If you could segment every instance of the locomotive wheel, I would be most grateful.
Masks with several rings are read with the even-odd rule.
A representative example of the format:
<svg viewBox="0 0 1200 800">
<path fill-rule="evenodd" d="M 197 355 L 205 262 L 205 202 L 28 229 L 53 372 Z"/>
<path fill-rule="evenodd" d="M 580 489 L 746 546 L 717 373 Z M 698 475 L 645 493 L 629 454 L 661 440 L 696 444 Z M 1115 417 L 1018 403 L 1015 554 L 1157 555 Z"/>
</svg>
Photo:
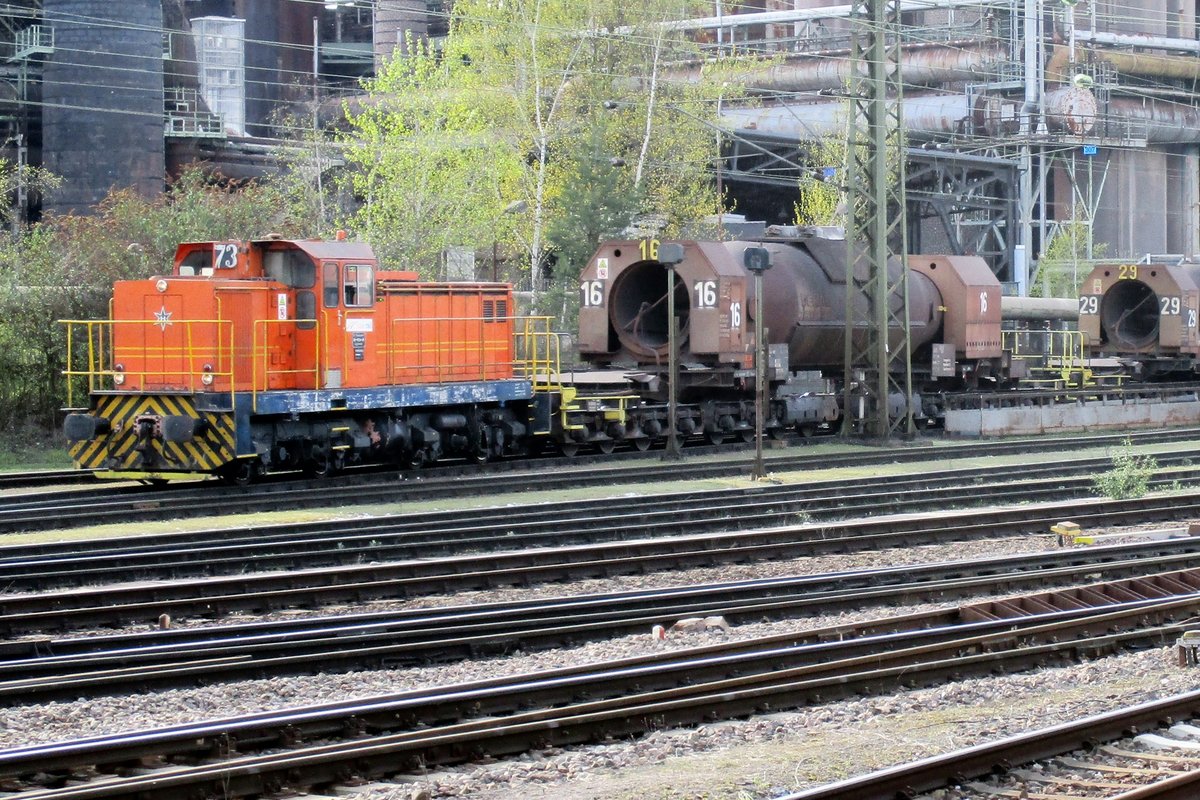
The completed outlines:
<svg viewBox="0 0 1200 800">
<path fill-rule="evenodd" d="M 311 461 L 306 463 L 303 469 L 303 473 L 306 477 L 318 479 L 327 477 L 330 473 L 328 460 L 323 459 Z"/>
<path fill-rule="evenodd" d="M 648 450 L 651 445 L 651 441 L 649 437 L 644 436 L 633 439 L 633 444 L 637 451 L 644 452 Z"/>
<path fill-rule="evenodd" d="M 261 462 L 256 459 L 241 459 L 230 466 L 223 477 L 227 484 L 244 487 L 256 481 L 261 473 Z"/>
<path fill-rule="evenodd" d="M 561 454 L 569 458 L 573 457 L 578 454 L 580 448 L 577 443 L 565 443 L 560 445 Z"/>
<path fill-rule="evenodd" d="M 482 465 L 488 463 L 491 459 L 491 439 L 486 428 L 480 430 L 479 438 L 474 447 L 471 457 L 474 463 Z"/>
<path fill-rule="evenodd" d="M 615 449 L 616 443 L 614 440 L 608 439 L 610 440 L 603 440 L 597 443 L 597 447 L 601 453 L 607 455 L 613 453 Z"/>
</svg>

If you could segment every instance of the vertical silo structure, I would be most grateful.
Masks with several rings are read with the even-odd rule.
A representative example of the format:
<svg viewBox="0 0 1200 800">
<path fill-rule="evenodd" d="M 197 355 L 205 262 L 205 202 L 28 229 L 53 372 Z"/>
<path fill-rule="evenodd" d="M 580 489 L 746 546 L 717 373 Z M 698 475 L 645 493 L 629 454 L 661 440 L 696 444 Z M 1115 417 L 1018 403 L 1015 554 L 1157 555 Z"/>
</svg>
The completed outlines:
<svg viewBox="0 0 1200 800">
<path fill-rule="evenodd" d="M 163 192 L 165 168 L 163 98 L 163 29 L 162 0 L 43 0 L 44 23 L 54 28 L 55 49 L 45 63 L 43 75 L 43 166 L 63 178 L 63 186 L 48 199 L 45 209 L 59 213 L 85 213 L 112 189 L 132 187 L 146 197 Z"/>
<path fill-rule="evenodd" d="M 406 34 L 411 33 L 417 39 L 425 38 L 429 32 L 429 4 L 423 0 L 378 0 L 374 7 L 373 42 L 376 70 L 378 71 L 384 62 L 390 60 L 397 49 L 404 51 Z"/>
</svg>

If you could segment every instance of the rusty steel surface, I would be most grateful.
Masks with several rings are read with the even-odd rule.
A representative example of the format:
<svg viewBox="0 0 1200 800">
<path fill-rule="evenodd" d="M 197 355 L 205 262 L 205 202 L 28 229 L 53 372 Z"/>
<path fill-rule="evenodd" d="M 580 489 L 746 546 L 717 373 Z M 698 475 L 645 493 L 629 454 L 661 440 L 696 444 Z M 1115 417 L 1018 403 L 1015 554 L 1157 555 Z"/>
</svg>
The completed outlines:
<svg viewBox="0 0 1200 800">
<path fill-rule="evenodd" d="M 1093 351 L 1099 354 L 1141 354 L 1157 356 L 1200 353 L 1200 335 L 1197 331 L 1197 315 L 1200 311 L 1200 264 L 1164 264 L 1109 263 L 1096 266 L 1080 284 L 1079 311 L 1079 329 L 1087 338 Z"/>
</svg>

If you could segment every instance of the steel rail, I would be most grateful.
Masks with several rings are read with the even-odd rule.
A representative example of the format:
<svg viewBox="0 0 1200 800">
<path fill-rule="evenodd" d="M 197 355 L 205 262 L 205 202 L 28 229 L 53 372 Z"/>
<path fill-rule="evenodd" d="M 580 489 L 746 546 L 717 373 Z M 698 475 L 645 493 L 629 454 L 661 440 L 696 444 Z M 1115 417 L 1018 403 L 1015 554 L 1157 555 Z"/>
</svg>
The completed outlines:
<svg viewBox="0 0 1200 800">
<path fill-rule="evenodd" d="M 1106 741 L 1123 738 L 1131 731 L 1153 729 L 1179 720 L 1200 716 L 1200 690 L 1133 706 L 984 744 L 781 797 L 777 800 L 892 800 L 937 790 L 967 778 L 986 775 L 1018 765 L 1049 758 Z M 1200 785 L 1200 772 L 1193 772 L 1116 795 L 1112 800 L 1194 800 Z"/>
<path fill-rule="evenodd" d="M 96 483 L 96 478 L 93 470 L 68 469 L 48 469 L 19 472 L 0 472 L 0 489 L 37 488 L 59 485 Z"/>
<path fill-rule="evenodd" d="M 0 532 L 43 530 L 71 526 L 130 522 L 160 518 L 164 510 L 177 517 L 257 512 L 281 507 L 304 508 L 487 495 L 498 491 L 516 492 L 670 480 L 691 480 L 749 473 L 750 458 L 722 459 L 677 463 L 667 466 L 646 464 L 633 470 L 625 461 L 617 465 L 561 467 L 560 459 L 551 463 L 552 469 L 530 470 L 528 462 L 504 462 L 489 469 L 453 469 L 444 473 L 422 472 L 404 474 L 378 473 L 332 481 L 291 482 L 281 481 L 235 491 L 207 482 L 185 489 L 136 490 L 127 486 L 115 491 L 110 500 L 101 495 L 56 500 L 0 498 Z M 905 460 L 939 460 L 1019 453 L 1070 451 L 1094 447 L 1119 446 L 1128 440 L 1139 445 L 1200 439 L 1200 431 L 1190 428 L 1131 433 L 946 444 L 886 451 L 772 456 L 768 462 L 769 470 L 782 471 L 891 463 L 903 456 Z"/>
<path fill-rule="evenodd" d="M 519 646 L 524 651 L 611 636 L 690 616 L 721 615 L 734 624 L 804 614 L 811 615 L 896 602 L 944 601 L 989 592 L 1026 590 L 1030 587 L 1054 585 L 1092 575 L 1100 564 L 1109 578 L 1169 572 L 1170 590 L 1177 593 L 1200 589 L 1200 541 L 1192 551 L 1161 555 L 1167 549 L 1152 543 L 1072 552 L 1078 563 L 1067 567 L 1054 555 L 997 558 L 988 561 L 869 571 L 848 578 L 845 574 L 644 592 L 562 598 L 547 601 L 362 615 L 103 637 L 15 642 L 0 649 L 0 702 L 28 703 L 57 698 L 76 698 L 88 692 L 185 686 L 235 678 L 406 664 L 469 657 Z M 875 633 L 900 630 L 905 617 L 873 629 Z M 1051 592 L 1036 602 L 1044 607 L 1070 592 Z M 780 642 L 807 641 L 802 633 L 773 637 Z M 1008 609 L 1008 604 L 982 603 L 973 607 Z"/>
<path fill-rule="evenodd" d="M 598 665 L 590 675 L 571 668 L 475 686 L 456 686 L 349 704 L 122 735 L 0 752 L 0 775 L 26 776 L 49 768 L 102 765 L 149 755 L 180 755 L 287 746 L 298 738 L 349 733 L 355 740 L 264 755 L 248 755 L 198 767 L 169 767 L 149 774 L 16 795 L 20 800 L 111 797 L 168 798 L 183 790 L 216 791 L 225 797 L 239 797 L 289 785 L 302 786 L 345 780 L 347 764 L 364 777 L 391 774 L 422 765 L 457 763 L 479 754 L 507 755 L 537 744 L 572 744 L 609 736 L 640 734 L 658 727 L 719 719 L 915 685 L 928 685 L 968 675 L 1062 663 L 1124 649 L 1160 645 L 1176 637 L 1183 627 L 1168 620 L 1194 615 L 1200 607 L 1200 596 L 1104 608 L 1094 615 L 1081 610 L 972 624 L 966 637 L 942 630 L 890 635 L 898 649 L 887 649 L 884 636 L 696 660 L 673 655 L 661 663 Z"/>
<path fill-rule="evenodd" d="M 477 511 L 432 519 L 425 515 L 383 517 L 344 530 L 342 521 L 272 527 L 251 532 L 218 530 L 156 537 L 145 543 L 123 539 L 91 540 L 85 552 L 76 553 L 72 541 L 43 547 L 0 548 L 0 585 L 9 591 L 37 591 L 107 582 L 223 575 L 255 571 L 311 568 L 478 552 L 626 540 L 656 536 L 729 531 L 789 522 L 803 514 L 809 521 L 916 512 L 953 505 L 974 505 L 1018 495 L 1027 501 L 1091 495 L 1091 478 L 1070 478 L 1060 473 L 1091 470 L 1092 463 L 952 472 L 934 477 L 860 482 L 845 500 L 842 483 L 830 482 L 787 490 L 783 487 L 691 493 L 681 499 L 669 494 L 639 500 L 637 522 L 626 524 L 628 499 L 556 504 L 504 512 L 502 520 L 480 524 Z M 1160 472 L 1153 483 L 1158 486 L 1198 482 L 1200 467 Z M 996 482 L 1007 476 L 1020 476 L 1021 481 L 972 484 L 987 477 Z M 1162 461 L 1191 462 L 1192 453 L 1171 456 Z M 1038 484 L 1026 479 L 1048 472 L 1052 477 Z"/>
<path fill-rule="evenodd" d="M 84 625 L 112 626 L 134 621 L 157 619 L 162 612 L 180 616 L 215 616 L 233 611 L 256 611 L 452 591 L 647 572 L 658 569 L 705 566 L 960 541 L 1018 533 L 1070 518 L 1087 527 L 1174 520 L 1200 515 L 1200 491 L 1128 500 L 1086 500 L 914 516 L 777 527 L 768 529 L 494 553 L 306 570 L 62 591 L 51 594 L 0 595 L 0 631 L 10 635 Z M 46 609 L 48 598 L 55 608 Z"/>
</svg>

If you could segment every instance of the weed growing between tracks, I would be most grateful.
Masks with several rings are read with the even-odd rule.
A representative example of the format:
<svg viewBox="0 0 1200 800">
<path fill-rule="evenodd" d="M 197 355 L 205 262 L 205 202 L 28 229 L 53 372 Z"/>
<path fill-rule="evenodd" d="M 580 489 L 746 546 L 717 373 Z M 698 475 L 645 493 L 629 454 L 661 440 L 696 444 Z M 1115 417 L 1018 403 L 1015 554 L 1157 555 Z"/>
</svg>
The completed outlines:
<svg viewBox="0 0 1200 800">
<path fill-rule="evenodd" d="M 1126 439 L 1122 448 L 1112 455 L 1113 468 L 1107 472 L 1096 475 L 1093 479 L 1093 484 L 1097 493 L 1115 500 L 1139 498 L 1147 494 L 1149 482 L 1158 467 L 1157 461 L 1152 455 L 1135 453 L 1130 439 Z"/>
</svg>

